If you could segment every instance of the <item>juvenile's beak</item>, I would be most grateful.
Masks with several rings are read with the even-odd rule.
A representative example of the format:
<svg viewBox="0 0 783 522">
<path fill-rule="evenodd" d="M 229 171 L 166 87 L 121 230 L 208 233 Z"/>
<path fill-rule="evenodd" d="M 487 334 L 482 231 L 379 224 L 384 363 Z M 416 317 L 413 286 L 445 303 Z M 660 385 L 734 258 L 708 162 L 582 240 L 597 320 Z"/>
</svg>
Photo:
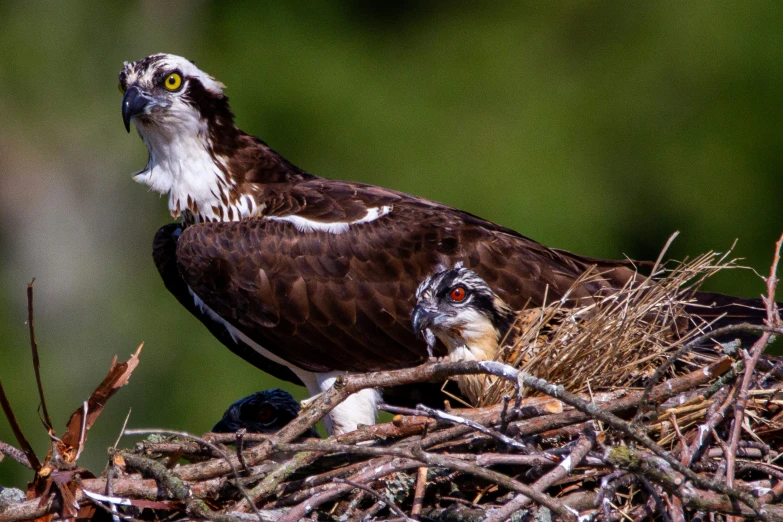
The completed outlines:
<svg viewBox="0 0 783 522">
<path fill-rule="evenodd" d="M 412 326 L 417 339 L 423 339 L 427 345 L 427 353 L 431 359 L 433 356 L 433 349 L 436 343 L 436 337 L 430 327 L 433 325 L 437 325 L 442 322 L 443 316 L 440 312 L 434 311 L 418 303 L 414 308 L 412 315 Z"/>
<path fill-rule="evenodd" d="M 127 131 L 130 132 L 130 127 L 131 119 L 135 116 L 145 112 L 146 107 L 153 101 L 152 97 L 142 91 L 138 87 L 134 85 L 127 90 L 122 101 L 122 114 L 124 123 Z"/>
<path fill-rule="evenodd" d="M 424 331 L 432 325 L 433 321 L 438 314 L 428 309 L 421 304 L 419 304 L 414 307 L 412 314 L 412 327 L 417 338 L 422 338 Z"/>
</svg>

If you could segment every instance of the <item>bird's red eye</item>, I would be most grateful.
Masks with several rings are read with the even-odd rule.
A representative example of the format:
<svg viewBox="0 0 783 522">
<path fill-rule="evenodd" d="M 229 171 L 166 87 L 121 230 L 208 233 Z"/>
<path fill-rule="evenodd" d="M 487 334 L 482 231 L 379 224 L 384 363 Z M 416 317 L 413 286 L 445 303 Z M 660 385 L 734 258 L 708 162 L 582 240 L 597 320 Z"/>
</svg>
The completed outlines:
<svg viewBox="0 0 783 522">
<path fill-rule="evenodd" d="M 264 406 L 259 409 L 258 414 L 258 420 L 262 421 L 266 421 L 270 419 L 273 415 L 272 408 L 268 406 Z"/>
<path fill-rule="evenodd" d="M 452 300 L 456 302 L 460 302 L 464 300 L 467 294 L 466 289 L 462 286 L 458 286 L 451 290 L 449 295 Z"/>
</svg>

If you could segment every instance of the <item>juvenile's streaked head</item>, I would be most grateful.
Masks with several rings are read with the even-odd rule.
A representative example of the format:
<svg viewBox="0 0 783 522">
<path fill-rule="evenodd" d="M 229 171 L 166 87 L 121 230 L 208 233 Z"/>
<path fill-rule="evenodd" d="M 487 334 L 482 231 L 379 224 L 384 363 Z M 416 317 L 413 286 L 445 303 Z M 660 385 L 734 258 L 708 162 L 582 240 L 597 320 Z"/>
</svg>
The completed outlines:
<svg viewBox="0 0 783 522">
<path fill-rule="evenodd" d="M 425 337 L 431 350 L 434 341 L 433 334 L 446 346 L 451 361 L 472 361 L 493 360 L 498 356 L 501 342 L 511 326 L 514 316 L 513 312 L 495 293 L 483 279 L 471 270 L 459 266 L 427 277 L 419 286 L 416 292 L 417 303 L 412 313 L 412 321 L 414 332 Z M 486 390 L 496 378 L 485 375 L 458 375 L 456 379 L 460 390 L 473 405 L 479 404 Z"/>
<path fill-rule="evenodd" d="M 277 431 L 297 416 L 300 409 L 298 402 L 287 392 L 279 389 L 272 389 L 258 392 L 238 400 L 231 404 L 224 414 L 222 419 L 212 428 L 212 432 L 219 433 L 235 432 L 243 428 L 252 433 L 272 433 Z"/>
<path fill-rule="evenodd" d="M 133 121 L 142 135 L 156 127 L 159 132 L 174 125 L 192 125 L 197 132 L 198 122 L 216 118 L 228 119 L 228 123 L 233 123 L 233 116 L 228 105 L 228 97 L 223 94 L 224 85 L 196 67 L 195 64 L 182 57 L 168 54 L 156 54 L 131 63 L 126 62 L 119 76 L 119 88 L 124 94 L 122 105 L 123 119 L 128 132 Z"/>
<path fill-rule="evenodd" d="M 480 360 L 493 357 L 497 350 L 497 346 L 513 320 L 513 312 L 495 293 L 483 279 L 470 269 L 457 267 L 428 276 L 418 287 L 416 293 L 417 303 L 412 314 L 413 330 L 418 335 L 425 335 L 428 329 L 446 345 L 450 353 L 461 346 L 469 347 L 477 359 L 480 354 L 486 354 Z"/>
</svg>

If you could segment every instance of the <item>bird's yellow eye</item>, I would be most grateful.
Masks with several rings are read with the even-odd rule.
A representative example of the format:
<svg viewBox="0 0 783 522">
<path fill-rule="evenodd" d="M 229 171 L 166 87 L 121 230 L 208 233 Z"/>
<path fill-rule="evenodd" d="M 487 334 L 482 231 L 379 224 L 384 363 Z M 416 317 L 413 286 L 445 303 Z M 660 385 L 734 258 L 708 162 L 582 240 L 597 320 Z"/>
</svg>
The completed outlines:
<svg viewBox="0 0 783 522">
<path fill-rule="evenodd" d="M 466 298 L 467 294 L 466 289 L 462 286 L 456 286 L 449 294 L 451 299 L 456 302 L 461 302 Z"/>
<path fill-rule="evenodd" d="M 125 94 L 126 90 L 127 90 L 120 81 L 118 84 L 119 91 L 123 94 Z"/>
<path fill-rule="evenodd" d="M 181 87 L 182 83 L 182 79 L 181 75 L 175 72 L 170 74 L 165 78 L 164 83 L 165 88 L 170 91 L 176 91 Z"/>
</svg>

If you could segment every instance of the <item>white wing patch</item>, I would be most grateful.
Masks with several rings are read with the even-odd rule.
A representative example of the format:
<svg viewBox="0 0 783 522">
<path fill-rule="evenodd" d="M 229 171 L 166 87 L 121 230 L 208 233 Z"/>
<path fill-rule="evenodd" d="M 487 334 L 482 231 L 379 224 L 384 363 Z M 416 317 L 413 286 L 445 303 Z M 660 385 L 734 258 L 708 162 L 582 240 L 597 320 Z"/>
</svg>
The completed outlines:
<svg viewBox="0 0 783 522">
<path fill-rule="evenodd" d="M 357 224 L 370 222 L 375 220 L 388 214 L 391 210 L 391 206 L 382 206 L 368 209 L 367 214 L 365 217 L 352 223 L 353 224 Z"/>
<path fill-rule="evenodd" d="M 294 225 L 300 232 L 323 231 L 334 234 L 340 234 L 346 232 L 352 226 L 374 221 L 390 213 L 392 207 L 390 206 L 368 208 L 367 214 L 363 218 L 349 222 L 323 222 L 311 220 L 303 217 L 294 215 L 286 216 L 270 216 L 265 219 L 276 221 L 288 222 Z"/>
</svg>

